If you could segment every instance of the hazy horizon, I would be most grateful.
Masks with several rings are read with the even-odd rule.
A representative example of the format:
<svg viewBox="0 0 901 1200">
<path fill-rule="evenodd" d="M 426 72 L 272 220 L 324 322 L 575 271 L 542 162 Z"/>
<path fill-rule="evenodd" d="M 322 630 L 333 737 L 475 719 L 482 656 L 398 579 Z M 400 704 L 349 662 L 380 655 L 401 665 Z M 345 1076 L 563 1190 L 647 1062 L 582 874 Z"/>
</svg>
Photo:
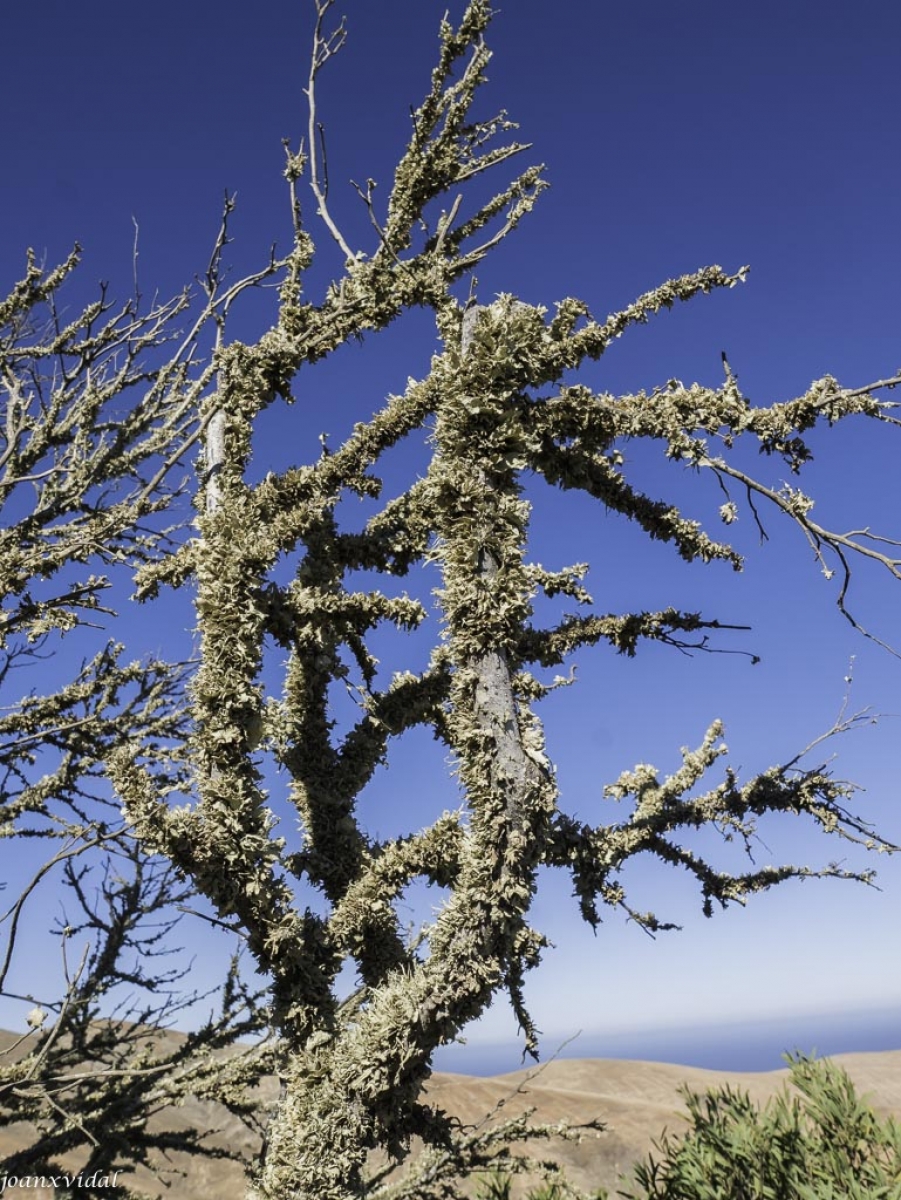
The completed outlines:
<svg viewBox="0 0 901 1200">
<path fill-rule="evenodd" d="M 896 51 L 901 41 L 901 5 L 805 6 L 591 5 L 520 0 L 500 11 L 487 37 L 494 50 L 480 115 L 505 107 L 534 147 L 520 162 L 545 161 L 552 186 L 532 217 L 477 271 L 480 300 L 508 291 L 535 305 L 580 295 L 601 319 L 667 279 L 709 263 L 752 268 L 746 285 L 695 300 L 630 331 L 582 378 L 595 392 L 630 393 L 676 378 L 720 386 L 724 349 L 744 391 L 761 404 L 793 398 L 826 373 L 855 388 L 894 373 L 901 358 Z M 0 276 L 7 287 L 22 275 L 26 245 L 55 262 L 79 239 L 86 249 L 73 294 L 88 297 L 101 277 L 119 300 L 132 295 L 135 224 L 143 294 L 169 295 L 206 267 L 226 187 L 239 193 L 230 254 L 235 277 L 267 260 L 271 241 L 290 237 L 281 138 L 300 140 L 311 6 L 280 0 L 252 11 L 229 0 L 161 1 L 146 10 L 93 6 L 12 5 L 4 16 L 8 93 L 28 98 L 7 135 Z M 766 546 L 747 508 L 727 531 L 716 516 L 722 495 L 645 445 L 625 448 L 637 485 L 684 508 L 716 537 L 733 536 L 748 565 L 742 576 L 720 563 L 695 566 L 584 498 L 528 484 L 537 512 L 529 552 L 550 571 L 587 559 L 596 612 L 679 607 L 752 630 L 719 634 L 720 653 L 687 657 L 664 645 L 642 645 L 635 660 L 592 649 L 573 655 L 578 681 L 540 705 L 565 810 L 590 824 L 624 815 L 602 788 L 641 762 L 670 774 L 716 718 L 724 719 L 730 762 L 744 778 L 790 758 L 831 726 L 851 690 L 848 712 L 868 706 L 884 719 L 817 749 L 810 766 L 838 756 L 833 770 L 864 789 L 849 806 L 901 843 L 898 797 L 901 663 L 852 629 L 836 608 L 838 579 L 825 580 L 802 534 L 765 510 Z M 606 910 L 596 937 L 580 920 L 569 877 L 543 872 L 532 921 L 553 943 L 525 983 L 525 997 L 539 1029 L 605 1029 L 718 1028 L 726 1014 L 764 1014 L 778 1021 L 819 1004 L 850 1014 L 901 1010 L 901 862 L 817 833 L 810 822 L 789 816 L 761 820 L 755 862 L 876 867 L 883 892 L 840 881 L 793 881 L 705 920 L 695 881 L 650 857 L 630 862 L 623 874 L 631 906 L 684 926 L 651 940 L 620 911 Z M 355 240 L 371 245 L 368 216 L 346 180 L 378 178 L 380 200 L 433 64 L 444 1 L 394 0 L 388 4 L 347 3 L 349 43 L 323 76 L 320 113 L 327 125 L 334 211 Z M 256 474 L 316 459 L 323 431 L 335 447 L 352 425 L 427 371 L 436 343 L 432 319 L 419 311 L 306 372 L 296 406 L 271 408 L 260 425 Z M 817 460 L 801 478 L 824 522 L 842 529 L 897 521 L 901 500 L 896 431 L 854 420 L 811 437 Z M 420 828 L 461 801 L 441 746 L 414 730 L 364 792 L 359 809 L 369 831 L 385 837 Z M 125 641 L 129 658 L 153 651 L 189 656 L 195 619 L 188 590 L 142 609 L 130 605 L 108 633 Z M 19 995 L 59 995 L 60 945 L 45 932 L 63 909 L 51 887 L 22 920 L 24 946 L 7 986 Z M 850 597 L 865 626 L 898 644 L 898 583 L 859 565 Z M 202 920 L 186 918 L 180 935 L 199 987 L 219 980 L 234 942 Z M 308 284 L 315 300 L 342 265 L 303 192 L 304 214 L 320 250 Z M 228 336 L 254 339 L 273 320 L 274 294 L 261 288 L 237 311 Z M 502 997 L 471 1033 L 518 1054 L 512 1012 Z M 426 447 L 404 446 L 386 460 L 386 497 L 421 473 Z M 387 672 L 419 663 L 425 642 L 377 636 L 372 643 Z M 717 834 L 702 830 L 690 844 L 730 869 L 748 861 Z M 10 853 L 5 905 L 40 860 L 32 844 Z M 401 921 L 427 919 L 444 895 L 412 887 Z M 281 776 L 266 776 L 285 837 L 297 838 Z M 28 1001 L 0 998 L 0 1026 L 23 1029 Z M 782 467 L 751 452 L 747 460 L 781 486 Z M 85 655 L 77 635 L 60 650 L 55 666 Z M 437 580 L 426 572 L 409 584 L 428 599 Z M 369 509 L 341 506 L 348 523 Z"/>
</svg>

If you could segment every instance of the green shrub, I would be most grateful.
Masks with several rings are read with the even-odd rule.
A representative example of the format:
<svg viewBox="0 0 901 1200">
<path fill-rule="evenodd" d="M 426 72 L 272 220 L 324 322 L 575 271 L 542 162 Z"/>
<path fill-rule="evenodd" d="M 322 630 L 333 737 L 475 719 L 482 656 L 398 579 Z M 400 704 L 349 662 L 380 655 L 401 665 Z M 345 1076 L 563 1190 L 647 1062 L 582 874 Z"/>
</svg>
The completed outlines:
<svg viewBox="0 0 901 1200">
<path fill-rule="evenodd" d="M 628 1200 L 839 1200 L 901 1200 L 901 1128 L 892 1118 L 882 1123 L 872 1110 L 859 1100 L 848 1074 L 827 1060 L 817 1061 L 799 1054 L 787 1057 L 793 1082 L 803 1099 L 783 1091 L 760 1111 L 747 1096 L 726 1086 L 701 1096 L 683 1088 L 693 1127 L 680 1137 L 665 1134 L 654 1148 L 664 1156 L 635 1166 L 632 1174 L 642 1192 L 617 1192 Z"/>
<path fill-rule="evenodd" d="M 624 1200 L 901 1200 L 901 1127 L 892 1118 L 882 1121 L 858 1098 L 848 1074 L 832 1062 L 799 1055 L 785 1055 L 798 1096 L 785 1089 L 760 1110 L 747 1094 L 725 1086 L 700 1095 L 682 1087 L 693 1126 L 680 1136 L 665 1133 L 654 1146 L 658 1154 L 633 1167 L 633 1180 L 621 1177 L 622 1184 L 637 1185 L 641 1191 L 616 1191 Z M 511 1200 L 511 1177 L 497 1172 L 486 1179 L 478 1200 Z M 528 1200 L 563 1200 L 564 1190 L 552 1183 L 530 1192 Z M 594 1200 L 607 1200 L 607 1192 L 599 1188 Z"/>
<path fill-rule="evenodd" d="M 484 1178 L 477 1193 L 477 1200 L 511 1200 L 512 1176 L 500 1171 L 493 1171 Z"/>
</svg>

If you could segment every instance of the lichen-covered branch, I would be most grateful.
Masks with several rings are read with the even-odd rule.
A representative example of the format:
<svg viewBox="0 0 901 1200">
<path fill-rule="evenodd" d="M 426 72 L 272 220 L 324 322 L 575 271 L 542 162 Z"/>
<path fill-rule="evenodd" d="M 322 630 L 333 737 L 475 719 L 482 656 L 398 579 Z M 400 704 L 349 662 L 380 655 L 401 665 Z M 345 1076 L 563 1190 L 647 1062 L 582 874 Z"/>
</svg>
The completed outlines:
<svg viewBox="0 0 901 1200">
<path fill-rule="evenodd" d="M 584 565 L 548 568 L 528 561 L 530 474 L 563 491 L 580 490 L 698 567 L 742 569 L 741 555 L 665 498 L 654 499 L 622 455 L 626 440 L 653 441 L 668 459 L 710 474 L 727 496 L 717 515 L 728 526 L 739 516 L 733 488 L 788 515 L 821 556 L 833 552 L 848 570 L 856 555 L 887 567 L 897 577 L 890 535 L 825 530 L 810 519 L 810 498 L 772 483 L 766 470 L 775 463 L 800 473 L 809 457 L 804 434 L 850 416 L 898 424 L 882 394 L 895 377 L 868 388 L 842 389 L 833 379 L 788 403 L 754 406 L 740 391 L 728 362 L 722 387 L 671 382 L 649 394 L 601 395 L 572 380 L 570 373 L 673 304 L 738 285 L 747 270 L 729 273 L 716 266 L 671 279 L 601 322 L 579 300 L 564 300 L 549 320 L 544 309 L 502 295 L 490 304 L 460 304 L 453 285 L 510 232 L 543 187 L 538 167 L 520 174 L 467 216 L 465 184 L 524 149 L 495 143 L 511 127 L 503 113 L 486 120 L 472 116 L 489 55 L 484 39 L 492 12 L 482 0 L 470 0 L 457 24 L 442 22 L 438 62 L 381 211 L 375 181 L 358 188 L 375 239 L 368 249 L 353 246 L 334 216 L 315 81 L 345 37 L 326 30 L 332 0 L 316 0 L 308 147 L 287 152 L 292 248 L 276 267 L 283 272 L 272 328 L 254 343 L 228 341 L 222 310 L 196 421 L 206 452 L 196 500 L 196 536 L 170 555 L 148 561 L 139 572 L 139 593 L 149 600 L 163 583 L 195 588 L 201 660 L 190 684 L 190 779 L 159 784 L 138 738 L 111 754 L 108 766 L 134 834 L 165 856 L 216 909 L 216 920 L 240 931 L 257 968 L 270 981 L 270 1018 L 281 1039 L 282 1094 L 251 1186 L 253 1200 L 346 1200 L 380 1193 L 367 1175 L 367 1152 L 407 1153 L 413 1136 L 431 1148 L 423 1173 L 410 1176 L 440 1195 L 451 1165 L 483 1161 L 443 1114 L 426 1108 L 422 1091 L 435 1049 L 456 1036 L 504 990 L 536 1055 L 538 1035 L 524 999 L 526 973 L 539 963 L 545 940 L 528 922 L 541 867 L 571 871 L 583 916 L 596 925 L 599 902 L 621 907 L 650 931 L 672 927 L 632 908 L 619 873 L 635 854 L 646 853 L 692 873 L 706 913 L 791 878 L 816 874 L 869 881 L 869 872 L 759 865 L 731 873 L 695 851 L 691 834 L 710 826 L 752 851 L 757 819 L 768 813 L 808 815 L 827 833 L 894 850 L 845 806 L 851 792 L 823 767 L 791 761 L 742 783 L 729 769 L 715 786 L 704 781 L 724 752 L 717 722 L 697 750 L 683 752 L 682 767 L 662 780 L 651 766 L 623 773 L 606 795 L 632 807 L 620 820 L 580 824 L 565 812 L 536 705 L 553 688 L 574 681 L 573 655 L 595 646 L 632 656 L 651 640 L 686 652 L 719 649 L 717 635 L 741 627 L 674 606 L 620 614 L 594 612 Z M 306 374 L 348 340 L 382 330 L 411 306 L 432 309 L 443 345 L 426 376 L 382 404 L 333 449 L 256 483 L 252 450 L 261 413 L 281 401 L 303 405 Z M 381 837 L 366 822 L 360 800 L 397 741 L 412 729 L 428 728 L 452 756 L 460 806 L 420 831 Z M 328 237 L 343 257 L 338 277 L 317 301 L 302 292 L 316 247 L 304 223 L 297 185 L 307 179 Z M 431 461 L 401 494 L 382 500 L 381 459 L 409 438 L 430 438 Z M 444 891 L 434 921 L 405 937 L 398 908 L 406 888 L 424 882 Z M 729 454 L 740 441 L 754 440 L 765 452 L 760 478 L 750 476 Z M 415 670 L 404 660 L 402 635 L 440 627 Z M 399 667 L 386 673 L 375 637 L 391 629 Z M 356 524 L 343 503 L 349 495 L 369 501 L 368 515 Z M 549 627 L 536 616 L 539 595 L 558 602 Z M 349 963 L 357 972 L 350 998 L 341 995 L 339 974 Z M 570 661 L 570 678 L 542 678 L 543 671 Z"/>
<path fill-rule="evenodd" d="M 604 788 L 605 797 L 619 801 L 634 798 L 634 808 L 627 820 L 590 827 L 559 812 L 555 818 L 553 835 L 548 844 L 546 863 L 571 870 L 583 917 L 594 927 L 599 923 L 596 900 L 615 906 L 623 904 L 625 893 L 616 878 L 626 862 L 639 853 L 652 853 L 664 861 L 690 871 L 700 884 L 704 915 L 712 916 L 714 899 L 724 908 L 731 902 L 745 903 L 747 898 L 788 878 L 833 877 L 872 882 L 873 871 L 852 872 L 832 863 L 821 869 L 786 864 L 734 875 L 708 862 L 680 843 L 687 831 L 711 827 L 717 829 L 726 841 L 739 840 L 752 859 L 758 819 L 766 813 L 807 814 L 826 832 L 883 852 L 899 849 L 846 809 L 845 802 L 857 789 L 832 777 L 824 765 L 803 770 L 796 765 L 800 757 L 764 772 L 741 785 L 730 767 L 726 769 L 723 783 L 697 794 L 696 785 L 727 749 L 721 739 L 723 726 L 715 721 L 697 750 L 682 749 L 683 768 L 661 781 L 655 768 L 643 763 Z M 832 737 L 873 719 L 867 712 L 839 720 L 826 736 Z M 664 928 L 653 914 L 631 915 L 649 930 Z"/>
<path fill-rule="evenodd" d="M 55 1173 L 60 1155 L 86 1154 L 85 1178 L 144 1162 L 150 1149 L 208 1153 L 201 1139 L 146 1127 L 148 1118 L 191 1094 L 220 1095 L 250 1119 L 247 1088 L 257 1076 L 253 1055 L 226 1067 L 212 1054 L 265 1025 L 260 1008 L 233 970 L 225 985 L 223 1012 L 177 1050 L 155 1052 L 151 1039 L 199 997 L 178 991 L 183 972 L 166 965 L 172 906 L 192 891 L 122 830 L 120 802 L 109 794 L 106 761 L 134 745 L 157 799 L 185 785 L 186 666 L 178 661 L 127 659 L 126 649 L 104 631 L 118 617 L 109 599 L 136 567 L 178 542 L 187 457 L 203 431 L 202 398 L 215 378 L 215 367 L 201 355 L 208 328 L 216 326 L 239 295 L 272 272 L 274 264 L 225 288 L 218 277 L 228 206 L 200 298 L 187 291 L 168 302 L 114 304 L 106 286 L 83 308 L 76 303 L 78 248 L 57 268 L 47 269 L 29 252 L 24 276 L 0 303 L 0 697 L 0 845 L 5 855 L 4 882 L 20 880 L 0 917 L 0 990 L 5 998 L 30 1007 L 28 1036 L 0 1069 L 0 1120 L 34 1123 L 33 1139 L 5 1161 L 8 1174 Z M 61 952 L 60 993 L 36 995 L 35 965 L 40 957 L 26 919 L 60 879 L 79 916 L 52 932 Z M 68 656 L 53 657 L 62 640 L 81 653 L 80 666 L 66 667 Z"/>
</svg>

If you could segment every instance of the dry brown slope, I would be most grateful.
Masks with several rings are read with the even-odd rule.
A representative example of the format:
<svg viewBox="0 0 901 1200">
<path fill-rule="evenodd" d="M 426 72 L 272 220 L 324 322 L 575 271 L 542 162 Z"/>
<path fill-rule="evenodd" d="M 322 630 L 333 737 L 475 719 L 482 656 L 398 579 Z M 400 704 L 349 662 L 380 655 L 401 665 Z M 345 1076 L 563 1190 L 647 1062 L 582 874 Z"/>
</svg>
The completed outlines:
<svg viewBox="0 0 901 1200">
<path fill-rule="evenodd" d="M 762 1073 L 721 1072 L 661 1063 L 621 1060 L 585 1059 L 551 1061 L 538 1076 L 527 1070 L 481 1080 L 463 1076 L 435 1076 L 429 1091 L 430 1097 L 465 1122 L 474 1122 L 520 1085 L 523 1091 L 505 1102 L 501 1113 L 511 1117 L 527 1104 L 536 1108 L 535 1120 L 576 1122 L 599 1118 L 607 1127 L 600 1137 L 590 1136 L 579 1145 L 562 1145 L 553 1156 L 564 1165 L 572 1181 L 587 1191 L 601 1185 L 613 1190 L 619 1174 L 646 1155 L 665 1127 L 676 1133 L 687 1127 L 684 1102 L 678 1088 L 684 1084 L 699 1094 L 727 1084 L 748 1093 L 756 1103 L 763 1105 L 782 1088 L 789 1078 L 788 1068 Z M 880 1115 L 901 1118 L 901 1051 L 836 1055 L 832 1060 L 847 1071 L 857 1090 Z"/>
<path fill-rule="evenodd" d="M 587 1191 L 601 1185 L 614 1190 L 618 1175 L 647 1153 L 666 1125 L 673 1132 L 685 1127 L 683 1102 L 678 1089 L 683 1083 L 699 1093 L 726 1084 L 746 1091 L 761 1105 L 778 1091 L 789 1077 L 787 1069 L 763 1073 L 720 1072 L 653 1062 L 600 1059 L 562 1059 L 551 1062 L 539 1071 L 522 1071 L 488 1078 L 436 1073 L 428 1088 L 429 1099 L 467 1124 L 476 1124 L 497 1108 L 497 1119 L 506 1119 L 533 1105 L 535 1121 L 580 1123 L 597 1117 L 608 1126 L 602 1135 L 588 1137 L 580 1144 L 559 1143 L 553 1153 L 575 1183 Z M 190 1200 L 201 1194 L 237 1200 L 243 1195 L 243 1175 L 237 1164 L 182 1159 L 177 1165 L 188 1173 L 183 1177 L 168 1175 L 168 1189 L 143 1170 L 135 1182 L 144 1193 L 176 1200 Z M 833 1061 L 847 1070 L 861 1096 L 867 1094 L 876 1112 L 901 1118 L 901 1051 L 836 1055 Z M 211 1103 L 190 1103 L 166 1116 L 167 1127 L 215 1129 L 210 1144 L 239 1149 L 249 1158 L 258 1147 L 241 1123 Z M 23 1142 L 24 1129 L 11 1126 L 0 1130 L 0 1162 Z M 12 1038 L 0 1033 L 0 1053 Z M 264 1093 L 275 1098 L 274 1080 Z"/>
</svg>

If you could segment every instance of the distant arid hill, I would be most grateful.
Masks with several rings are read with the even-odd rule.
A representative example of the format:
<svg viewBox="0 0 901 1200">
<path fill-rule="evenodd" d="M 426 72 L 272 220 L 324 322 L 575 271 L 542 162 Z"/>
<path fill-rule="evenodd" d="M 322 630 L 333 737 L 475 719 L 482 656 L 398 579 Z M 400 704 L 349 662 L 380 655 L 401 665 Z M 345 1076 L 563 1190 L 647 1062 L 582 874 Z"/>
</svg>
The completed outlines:
<svg viewBox="0 0 901 1200">
<path fill-rule="evenodd" d="M 489 1078 L 435 1073 L 428 1088 L 428 1098 L 467 1125 L 480 1122 L 502 1102 L 497 1119 L 509 1119 L 527 1106 L 535 1106 L 535 1121 L 578 1123 L 598 1118 L 608 1126 L 603 1134 L 589 1136 L 580 1144 L 566 1143 L 541 1148 L 543 1156 L 554 1158 L 564 1166 L 571 1181 L 587 1191 L 602 1185 L 614 1192 L 618 1176 L 648 1152 L 665 1127 L 675 1132 L 685 1128 L 684 1105 L 677 1089 L 683 1083 L 700 1093 L 724 1083 L 748 1092 L 756 1103 L 764 1104 L 787 1081 L 788 1069 L 761 1073 L 730 1073 L 651 1062 L 603 1059 L 561 1059 L 549 1063 L 537 1074 L 535 1068 Z M 170 1164 L 164 1176 L 168 1187 L 142 1169 L 132 1184 L 147 1194 L 177 1200 L 192 1200 L 199 1195 L 215 1196 L 221 1200 L 240 1200 L 244 1191 L 242 1170 L 238 1165 L 220 1161 L 183 1161 Z M 879 1115 L 901 1117 L 901 1050 L 837 1055 L 832 1060 L 847 1071 L 859 1092 Z M 214 1103 L 190 1103 L 166 1116 L 167 1128 L 195 1127 L 212 1130 L 211 1144 L 239 1150 L 250 1160 L 259 1144 L 241 1124 Z M 22 1144 L 26 1132 L 20 1125 L 0 1129 L 0 1162 Z M 269 1081 L 263 1090 L 264 1104 L 275 1099 L 275 1081 Z M 11 1034 L 0 1033 L 0 1054 L 14 1039 Z M 187 1173 L 182 1177 L 172 1173 L 172 1165 Z M 64 1164 L 77 1170 L 78 1162 Z M 519 1152 L 528 1153 L 528 1143 Z"/>
</svg>

